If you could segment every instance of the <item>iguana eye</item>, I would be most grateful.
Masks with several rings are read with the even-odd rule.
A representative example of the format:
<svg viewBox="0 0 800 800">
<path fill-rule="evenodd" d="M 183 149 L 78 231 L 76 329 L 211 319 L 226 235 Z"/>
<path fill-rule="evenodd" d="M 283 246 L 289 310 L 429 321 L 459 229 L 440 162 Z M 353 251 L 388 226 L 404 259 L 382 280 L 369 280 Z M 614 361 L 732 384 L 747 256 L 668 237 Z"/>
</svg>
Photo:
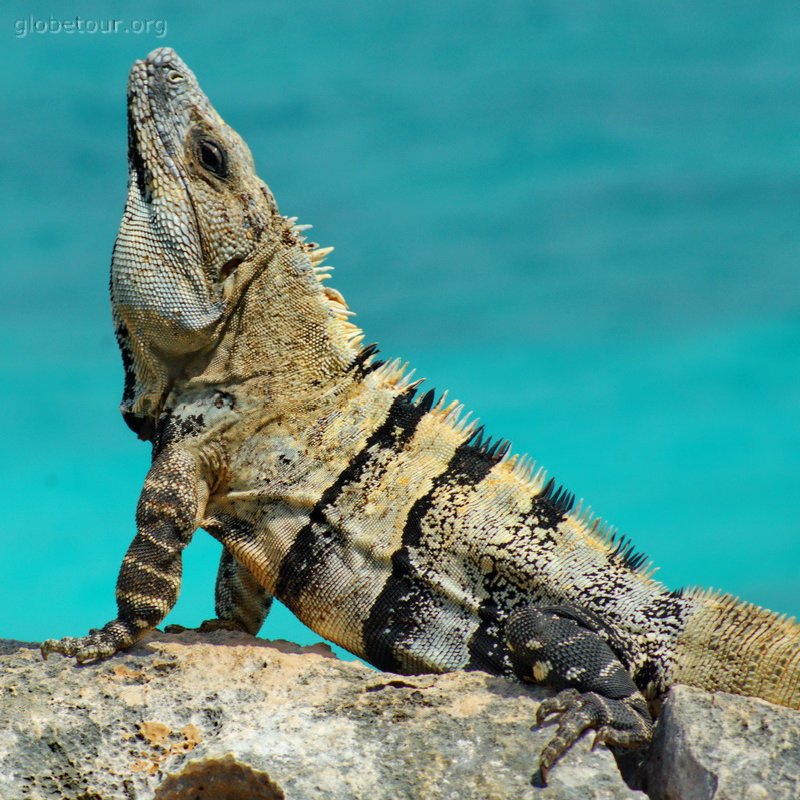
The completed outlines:
<svg viewBox="0 0 800 800">
<path fill-rule="evenodd" d="M 221 147 L 215 141 L 204 139 L 199 142 L 198 147 L 198 157 L 200 162 L 204 168 L 220 177 L 226 177 L 227 169 L 225 154 Z"/>
</svg>

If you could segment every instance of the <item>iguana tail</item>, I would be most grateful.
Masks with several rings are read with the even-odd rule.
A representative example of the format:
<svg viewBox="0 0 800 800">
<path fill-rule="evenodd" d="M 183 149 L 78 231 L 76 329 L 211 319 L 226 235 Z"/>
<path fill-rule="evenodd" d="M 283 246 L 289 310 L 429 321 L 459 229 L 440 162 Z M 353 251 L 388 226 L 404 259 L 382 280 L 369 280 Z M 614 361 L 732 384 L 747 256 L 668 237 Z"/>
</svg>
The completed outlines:
<svg viewBox="0 0 800 800">
<path fill-rule="evenodd" d="M 711 591 L 694 591 L 686 594 L 692 609 L 687 616 L 684 631 L 677 637 L 672 682 L 689 684 L 711 691 L 715 690 L 756 697 L 791 708 L 800 709 L 800 626 L 794 619 L 783 617 L 757 606 L 742 602 L 732 596 Z"/>
</svg>

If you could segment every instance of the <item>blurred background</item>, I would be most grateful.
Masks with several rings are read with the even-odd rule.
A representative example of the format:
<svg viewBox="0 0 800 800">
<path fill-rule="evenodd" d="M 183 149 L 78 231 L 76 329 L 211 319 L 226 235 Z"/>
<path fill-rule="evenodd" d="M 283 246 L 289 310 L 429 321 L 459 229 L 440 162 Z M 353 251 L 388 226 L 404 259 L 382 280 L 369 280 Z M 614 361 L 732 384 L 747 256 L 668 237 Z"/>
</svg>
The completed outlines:
<svg viewBox="0 0 800 800">
<path fill-rule="evenodd" d="M 623 3 L 603 0 L 459 2 L 225 2 L 204 13 L 196 3 L 138 3 L 125 12 L 89 2 L 6 2 L 0 11 L 0 221 L 2 458 L 4 498 L 0 521 L 0 636 L 31 640 L 82 633 L 113 618 L 115 574 L 134 531 L 134 509 L 149 460 L 149 448 L 128 431 L 118 412 L 123 373 L 111 326 L 107 289 L 110 254 L 126 190 L 125 84 L 130 63 L 158 46 L 173 45 L 188 63 L 222 116 L 244 136 L 284 212 L 314 225 L 313 239 L 336 248 L 334 285 L 344 293 L 371 341 L 387 356 L 403 355 L 438 389 L 447 388 L 483 419 L 489 433 L 509 438 L 629 536 L 655 562 L 666 584 L 715 586 L 781 612 L 800 614 L 800 76 L 800 10 L 795 1 Z M 212 615 L 218 544 L 200 530 L 185 555 L 183 595 L 168 621 L 192 626 Z M 281 607 L 266 622 L 263 635 L 309 643 L 317 638 Z M 79 15 L 83 31 L 63 29 Z"/>
</svg>

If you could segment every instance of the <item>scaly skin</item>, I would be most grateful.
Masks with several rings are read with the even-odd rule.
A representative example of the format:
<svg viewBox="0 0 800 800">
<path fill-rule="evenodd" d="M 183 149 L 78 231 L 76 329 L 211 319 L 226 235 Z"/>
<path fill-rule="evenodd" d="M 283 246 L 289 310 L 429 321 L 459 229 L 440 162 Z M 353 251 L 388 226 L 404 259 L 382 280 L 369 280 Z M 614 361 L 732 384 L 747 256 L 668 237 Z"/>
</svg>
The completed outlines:
<svg viewBox="0 0 800 800">
<path fill-rule="evenodd" d="M 188 69 L 172 50 L 161 48 L 132 67 L 129 84 L 129 192 L 112 259 L 111 299 L 126 377 L 121 410 L 130 427 L 153 445 L 153 460 L 137 511 L 137 533 L 123 562 L 117 585 L 118 617 L 85 637 L 45 641 L 42 654 L 58 652 L 82 661 L 110 657 L 159 624 L 178 599 L 182 551 L 200 526 L 224 544 L 216 588 L 216 619 L 206 624 L 258 632 L 275 595 L 308 626 L 380 668 L 405 673 L 477 669 L 550 685 L 562 691 L 540 707 L 539 721 L 556 714 L 559 728 L 539 759 L 542 777 L 585 729 L 596 729 L 596 741 L 624 747 L 644 746 L 652 737 L 651 705 L 676 681 L 760 697 L 800 709 L 800 628 L 792 621 L 715 593 L 671 592 L 652 578 L 642 559 L 523 458 L 511 455 L 507 444 L 491 444 L 457 404 L 429 392 L 420 398 L 403 365 L 376 361 L 374 345 L 366 348 L 340 293 L 324 286 L 328 251 L 305 241 L 302 227 L 281 215 L 240 137 L 220 119 Z"/>
</svg>

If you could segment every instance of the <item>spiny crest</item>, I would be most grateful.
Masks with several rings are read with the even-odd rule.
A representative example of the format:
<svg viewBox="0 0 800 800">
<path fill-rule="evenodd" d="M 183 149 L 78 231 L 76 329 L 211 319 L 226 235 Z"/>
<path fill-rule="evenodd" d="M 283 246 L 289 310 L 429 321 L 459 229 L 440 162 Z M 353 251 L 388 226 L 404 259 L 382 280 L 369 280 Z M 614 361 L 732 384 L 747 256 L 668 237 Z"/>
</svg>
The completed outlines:
<svg viewBox="0 0 800 800">
<path fill-rule="evenodd" d="M 648 561 L 646 554 L 635 552 L 634 545 L 632 541 L 624 535 L 618 534 L 615 539 L 613 537 L 609 544 L 613 545 L 613 549 L 610 555 L 612 559 L 617 561 L 633 571 L 637 571 L 645 565 Z"/>
<path fill-rule="evenodd" d="M 627 537 L 623 535 L 614 527 L 594 515 L 590 507 L 583 507 L 582 500 L 575 510 L 574 516 L 578 523 L 587 530 L 588 534 L 608 548 L 610 559 L 633 571 L 639 572 L 649 577 L 655 572 L 655 568 L 644 553 L 635 551 L 633 542 Z"/>
<path fill-rule="evenodd" d="M 358 369 L 361 377 L 372 374 L 374 380 L 385 386 L 391 386 L 405 393 L 408 400 L 421 413 L 434 415 L 464 438 L 462 445 L 473 449 L 476 455 L 493 463 L 498 463 L 507 459 L 511 445 L 507 440 L 492 440 L 484 435 L 484 426 L 478 426 L 478 420 L 473 418 L 470 412 L 464 413 L 464 406 L 456 400 L 448 400 L 448 394 L 445 390 L 437 399 L 435 389 L 431 389 L 420 396 L 416 396 L 416 391 L 423 379 L 412 380 L 414 370 L 408 371 L 408 364 L 397 358 L 387 362 L 375 361 L 374 357 L 378 351 L 377 345 L 372 344 L 365 347 L 358 352 L 350 369 Z"/>
<path fill-rule="evenodd" d="M 487 435 L 484 440 L 484 426 L 482 425 L 473 430 L 466 444 L 470 445 L 476 449 L 481 455 L 492 461 L 497 462 L 503 460 L 508 453 L 511 447 L 511 443 L 507 440 L 498 439 L 493 442 Z"/>
<path fill-rule="evenodd" d="M 414 370 L 408 370 L 408 362 L 403 362 L 399 357 L 387 362 L 382 362 L 380 367 L 375 370 L 375 374 L 381 384 L 394 387 L 402 394 L 411 390 L 415 390 L 418 385 L 422 383 L 422 379 L 412 380 L 414 374 Z"/>
<path fill-rule="evenodd" d="M 471 418 L 471 412 L 463 413 L 464 406 L 456 400 L 448 402 L 446 390 L 437 399 L 434 388 L 417 397 L 413 396 L 421 381 L 410 381 L 414 371 L 408 372 L 408 364 L 397 359 L 388 362 L 376 361 L 377 345 L 371 344 L 360 350 L 352 364 L 363 376 L 372 373 L 381 384 L 394 386 L 408 393 L 408 399 L 420 411 L 437 415 L 456 431 L 464 436 L 464 445 L 473 449 L 478 456 L 494 463 L 506 461 L 512 475 L 522 480 L 538 501 L 549 503 L 557 513 L 563 516 L 570 514 L 586 533 L 608 549 L 610 561 L 616 562 L 625 568 L 649 576 L 655 571 L 646 555 L 635 550 L 633 543 L 614 528 L 593 515 L 591 509 L 580 504 L 575 508 L 576 495 L 556 483 L 553 477 L 548 478 L 543 468 L 537 468 L 534 461 L 526 455 L 510 455 L 511 443 L 507 440 L 492 440 L 486 436 L 484 426 L 478 424 L 477 418 Z"/>
<path fill-rule="evenodd" d="M 554 478 L 548 477 L 544 468 L 537 466 L 536 462 L 525 453 L 523 456 L 513 455 L 508 459 L 513 474 L 528 484 L 532 493 L 537 500 L 548 502 L 555 507 L 556 511 L 563 515 L 571 513 L 575 504 L 575 495 L 562 486 L 557 485 Z"/>
<path fill-rule="evenodd" d="M 332 287 L 323 285 L 323 282 L 330 278 L 333 270 L 333 266 L 324 262 L 334 249 L 333 247 L 320 247 L 317 243 L 307 241 L 305 234 L 312 226 L 308 224 L 297 224 L 297 217 L 290 217 L 286 219 L 290 232 L 298 244 L 305 250 L 309 257 L 313 274 L 320 286 L 322 298 L 332 317 L 339 322 L 339 338 L 346 347 L 352 349 L 356 354 L 360 350 L 364 335 L 361 329 L 350 321 L 351 317 L 355 316 L 355 312 L 350 310 L 344 297 L 339 291 Z"/>
<path fill-rule="evenodd" d="M 457 432 L 465 436 L 464 446 L 473 448 L 477 455 L 494 463 L 502 461 L 507 457 L 512 444 L 506 440 L 497 440 L 493 442 L 489 437 L 484 437 L 484 425 L 478 426 L 478 419 L 471 419 L 471 412 L 463 413 L 463 405 L 455 401 L 447 403 L 447 391 L 443 392 L 437 401 L 435 397 L 435 390 L 431 389 L 420 398 L 416 400 L 416 406 L 426 413 L 431 412 L 441 415 Z"/>
<path fill-rule="evenodd" d="M 375 342 L 360 349 L 349 368 L 354 371 L 362 378 L 368 374 L 381 368 L 387 362 L 374 358 L 378 352 L 378 346 Z"/>
<path fill-rule="evenodd" d="M 508 459 L 512 475 L 520 479 L 529 486 L 534 495 L 538 495 L 545 483 L 546 473 L 544 469 L 538 466 L 533 458 L 526 454 L 519 455 L 515 454 Z"/>
<path fill-rule="evenodd" d="M 568 514 L 572 509 L 575 502 L 575 495 L 562 486 L 557 486 L 554 478 L 551 477 L 539 493 L 538 499 L 548 501 L 562 514 Z"/>
</svg>

